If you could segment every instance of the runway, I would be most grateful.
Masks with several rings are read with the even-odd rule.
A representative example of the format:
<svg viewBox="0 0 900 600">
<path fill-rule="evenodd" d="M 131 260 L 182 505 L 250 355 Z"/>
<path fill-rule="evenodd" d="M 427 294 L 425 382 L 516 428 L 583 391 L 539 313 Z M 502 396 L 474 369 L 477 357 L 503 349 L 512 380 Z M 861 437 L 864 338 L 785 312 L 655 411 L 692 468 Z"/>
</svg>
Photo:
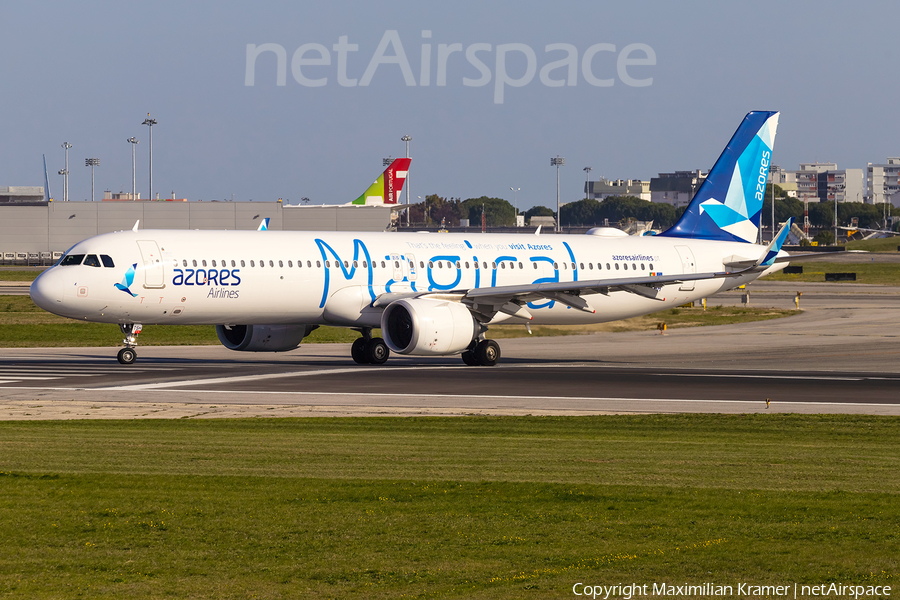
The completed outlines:
<svg viewBox="0 0 900 600">
<path fill-rule="evenodd" d="M 774 412 L 900 414 L 900 290 L 884 287 L 806 284 L 803 313 L 795 317 L 737 325 L 670 330 L 666 337 L 653 332 L 608 333 L 580 336 L 500 340 L 504 358 L 497 367 L 465 367 L 458 357 L 394 357 L 384 366 L 358 366 L 350 360 L 347 344 L 305 344 L 290 353 L 268 354 L 235 353 L 220 347 L 140 347 L 138 363 L 128 367 L 117 364 L 114 348 L 37 349 L 0 349 L 0 419 L 263 416 L 525 414 L 553 415 L 656 412 Z M 789 308 L 796 292 L 774 282 L 754 286 L 752 304 Z M 740 294 L 734 292 L 710 299 L 709 306 L 740 302 Z"/>
</svg>

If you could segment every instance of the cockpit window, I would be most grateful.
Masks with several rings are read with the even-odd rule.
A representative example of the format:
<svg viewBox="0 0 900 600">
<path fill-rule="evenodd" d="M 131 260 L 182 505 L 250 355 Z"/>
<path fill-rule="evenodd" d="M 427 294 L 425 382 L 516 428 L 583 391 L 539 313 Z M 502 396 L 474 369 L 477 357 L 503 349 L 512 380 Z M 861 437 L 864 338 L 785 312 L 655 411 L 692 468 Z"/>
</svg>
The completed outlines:
<svg viewBox="0 0 900 600">
<path fill-rule="evenodd" d="M 108 255 L 100 255 L 100 257 L 102 261 L 104 267 L 110 268 L 114 268 L 115 266 L 113 259 Z"/>
<path fill-rule="evenodd" d="M 85 256 L 84 254 L 72 254 L 64 257 L 60 263 L 61 266 L 80 265 L 82 262 Z"/>
<path fill-rule="evenodd" d="M 86 266 L 99 267 L 101 266 L 99 258 L 95 255 L 91 254 L 92 255 L 87 255 L 83 263 L 82 264 Z"/>
</svg>

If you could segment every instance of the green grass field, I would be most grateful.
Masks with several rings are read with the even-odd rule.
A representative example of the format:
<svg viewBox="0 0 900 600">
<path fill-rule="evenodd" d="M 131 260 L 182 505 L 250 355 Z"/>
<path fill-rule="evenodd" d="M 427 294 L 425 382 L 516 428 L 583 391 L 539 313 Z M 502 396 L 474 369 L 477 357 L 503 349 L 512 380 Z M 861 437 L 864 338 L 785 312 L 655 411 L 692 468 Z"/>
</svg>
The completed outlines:
<svg viewBox="0 0 900 600">
<path fill-rule="evenodd" d="M 775 414 L 748 416 L 694 415 L 545 418 L 520 417 L 0 422 L 0 596 L 7 598 L 567 598 L 574 584 L 748 582 L 755 584 L 814 583 L 900 585 L 900 458 L 896 452 L 900 419 L 862 416 L 808 416 Z"/>
<path fill-rule="evenodd" d="M 846 244 L 846 247 L 851 250 L 864 250 L 872 252 L 877 252 L 896 253 L 900 244 L 900 235 L 888 238 L 883 238 L 867 240 L 853 241 Z"/>
<path fill-rule="evenodd" d="M 889 263 L 856 263 L 822 262 L 798 262 L 797 264 L 803 267 L 803 274 L 786 274 L 780 272 L 766 276 L 763 280 L 770 281 L 821 282 L 825 282 L 825 273 L 838 272 L 854 272 L 858 275 L 856 281 L 847 283 L 858 283 L 895 286 L 900 285 L 900 265 Z"/>
<path fill-rule="evenodd" d="M 7 270 L 0 270 L 0 281 L 24 281 L 31 282 L 43 271 L 39 270 L 12 269 Z"/>
<path fill-rule="evenodd" d="M 0 296 L 0 347 L 99 347 L 120 345 L 122 336 L 117 325 L 80 322 L 50 314 L 37 307 L 28 296 Z M 795 314 L 800 311 L 787 310 L 721 307 L 711 307 L 707 310 L 676 308 L 645 316 L 611 323 L 582 326 L 536 326 L 532 328 L 533 336 L 572 335 L 607 331 L 653 330 L 661 320 L 671 327 L 729 324 L 778 318 Z M 139 337 L 139 345 L 213 345 L 219 343 L 213 326 L 183 326 L 149 325 Z M 356 332 L 347 328 L 321 327 L 304 339 L 304 343 L 350 343 L 360 335 Z M 490 328 L 490 336 L 497 339 L 529 336 L 523 325 L 501 325 Z M 381 335 L 377 329 L 372 334 Z"/>
</svg>

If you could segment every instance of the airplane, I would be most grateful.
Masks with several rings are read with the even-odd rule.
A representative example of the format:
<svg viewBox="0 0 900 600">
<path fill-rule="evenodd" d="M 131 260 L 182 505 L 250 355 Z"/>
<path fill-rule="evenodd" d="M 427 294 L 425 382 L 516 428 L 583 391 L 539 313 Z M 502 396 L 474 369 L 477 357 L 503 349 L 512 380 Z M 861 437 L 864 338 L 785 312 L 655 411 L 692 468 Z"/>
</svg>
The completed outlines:
<svg viewBox="0 0 900 600">
<path fill-rule="evenodd" d="M 58 315 L 85 321 L 119 324 L 125 338 L 116 359 L 124 365 L 136 362 L 136 338 L 144 324 L 214 324 L 220 342 L 232 351 L 292 351 L 320 324 L 351 328 L 362 334 L 351 346 L 351 358 L 358 364 L 383 365 L 393 353 L 420 356 L 460 355 L 466 366 L 493 366 L 500 360 L 500 345 L 485 335 L 497 323 L 542 324 L 586 324 L 612 321 L 659 311 L 731 289 L 783 268 L 792 257 L 780 250 L 791 224 L 790 220 L 768 246 L 756 244 L 764 193 L 779 116 L 775 111 L 748 112 L 678 223 L 654 236 L 634 236 L 600 227 L 581 235 L 460 233 L 138 230 L 101 234 L 78 243 L 33 282 L 29 292 L 36 305 Z M 395 201 L 403 180 L 386 172 L 359 199 Z M 379 326 L 384 338 L 371 336 Z"/>
</svg>

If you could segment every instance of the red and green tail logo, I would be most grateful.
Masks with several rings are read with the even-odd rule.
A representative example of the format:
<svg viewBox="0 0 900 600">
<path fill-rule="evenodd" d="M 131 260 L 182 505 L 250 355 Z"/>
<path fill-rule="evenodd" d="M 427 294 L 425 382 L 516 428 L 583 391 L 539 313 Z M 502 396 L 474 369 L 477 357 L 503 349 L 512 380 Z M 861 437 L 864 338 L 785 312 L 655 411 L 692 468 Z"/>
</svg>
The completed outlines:
<svg viewBox="0 0 900 600">
<path fill-rule="evenodd" d="M 393 161 L 370 187 L 359 197 L 350 204 L 357 205 L 397 204 L 399 196 L 406 178 L 411 159 L 407 158 L 398 158 Z"/>
</svg>

